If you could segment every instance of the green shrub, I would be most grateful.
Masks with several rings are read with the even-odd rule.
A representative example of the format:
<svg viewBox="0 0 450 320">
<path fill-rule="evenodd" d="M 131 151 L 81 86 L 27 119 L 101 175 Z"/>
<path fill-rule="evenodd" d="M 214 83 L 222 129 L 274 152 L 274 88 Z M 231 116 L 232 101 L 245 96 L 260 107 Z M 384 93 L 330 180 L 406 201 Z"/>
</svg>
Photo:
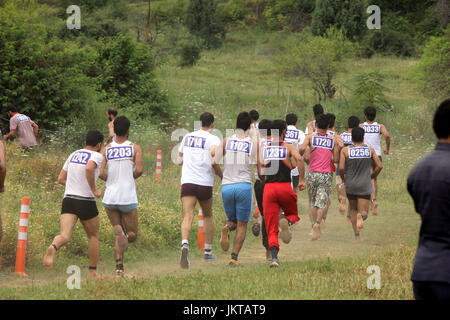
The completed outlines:
<svg viewBox="0 0 450 320">
<path fill-rule="evenodd" d="M 196 64 L 200 58 L 201 50 L 201 48 L 197 43 L 193 42 L 187 42 L 189 43 L 184 43 L 181 47 L 180 53 L 181 57 L 180 66 L 185 67 L 192 66 Z"/>
<path fill-rule="evenodd" d="M 366 57 L 370 57 L 374 54 L 377 53 L 385 55 L 408 56 L 413 56 L 415 53 L 414 40 L 408 35 L 385 26 L 378 30 L 368 30 L 361 44 L 362 55 Z"/>
<path fill-rule="evenodd" d="M 372 106 L 385 109 L 387 110 L 391 110 L 391 105 L 387 101 L 384 92 L 388 90 L 383 84 L 386 78 L 385 74 L 377 71 L 371 70 L 371 71 L 359 74 L 355 76 L 356 87 L 354 92 L 360 102 L 361 105 L 366 106 Z"/>
<path fill-rule="evenodd" d="M 311 15 L 314 9 L 314 0 L 268 0 L 264 13 L 266 19 L 266 23 L 269 28 L 274 30 L 287 29 L 293 31 L 299 31 L 308 25 L 311 20 Z"/>
</svg>

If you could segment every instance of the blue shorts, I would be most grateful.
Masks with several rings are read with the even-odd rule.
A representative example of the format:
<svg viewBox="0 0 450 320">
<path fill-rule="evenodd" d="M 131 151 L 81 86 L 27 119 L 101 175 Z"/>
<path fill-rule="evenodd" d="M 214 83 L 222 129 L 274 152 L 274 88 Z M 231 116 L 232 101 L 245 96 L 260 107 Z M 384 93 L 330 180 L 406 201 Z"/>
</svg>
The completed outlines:
<svg viewBox="0 0 450 320">
<path fill-rule="evenodd" d="M 228 220 L 231 221 L 249 222 L 250 221 L 252 206 L 252 187 L 251 183 L 236 183 L 230 184 L 222 185 L 222 195 L 224 206 L 225 212 Z"/>
<path fill-rule="evenodd" d="M 127 213 L 137 209 L 137 203 L 125 205 L 121 205 L 107 204 L 103 203 L 103 206 L 108 209 L 110 210 L 114 210 L 119 211 L 123 213 Z"/>
</svg>

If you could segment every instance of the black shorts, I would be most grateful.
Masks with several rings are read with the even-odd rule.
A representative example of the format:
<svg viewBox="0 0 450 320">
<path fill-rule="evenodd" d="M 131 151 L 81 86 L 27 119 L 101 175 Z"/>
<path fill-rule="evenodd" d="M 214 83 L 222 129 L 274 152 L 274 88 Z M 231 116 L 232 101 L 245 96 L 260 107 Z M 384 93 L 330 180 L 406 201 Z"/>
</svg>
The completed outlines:
<svg viewBox="0 0 450 320">
<path fill-rule="evenodd" d="M 185 196 L 194 196 L 200 201 L 204 201 L 208 200 L 212 198 L 213 188 L 212 186 L 204 186 L 188 183 L 186 183 L 181 185 L 181 198 Z"/>
<path fill-rule="evenodd" d="M 95 200 L 88 200 L 78 199 L 66 197 L 64 198 L 62 203 L 61 214 L 73 214 L 77 215 L 80 220 L 88 220 L 98 216 L 98 211 Z"/>
<path fill-rule="evenodd" d="M 371 196 L 370 194 L 366 195 L 359 195 L 347 194 L 347 198 L 348 200 L 352 200 L 363 199 L 370 200 Z"/>
</svg>

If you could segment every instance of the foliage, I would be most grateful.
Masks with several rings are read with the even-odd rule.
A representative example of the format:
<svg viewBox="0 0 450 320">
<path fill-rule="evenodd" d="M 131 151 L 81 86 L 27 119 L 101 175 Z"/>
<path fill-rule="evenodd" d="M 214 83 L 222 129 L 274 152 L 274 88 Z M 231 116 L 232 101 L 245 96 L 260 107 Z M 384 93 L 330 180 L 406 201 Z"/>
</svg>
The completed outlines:
<svg viewBox="0 0 450 320">
<path fill-rule="evenodd" d="M 181 45 L 180 56 L 181 54 L 181 60 L 180 64 L 182 67 L 186 67 L 195 65 L 197 63 L 201 56 L 201 46 L 196 42 L 185 42 L 185 43 Z"/>
<path fill-rule="evenodd" d="M 354 91 L 360 102 L 360 105 L 367 106 L 372 106 L 386 109 L 390 110 L 390 105 L 387 101 L 384 92 L 388 90 L 383 84 L 385 82 L 386 76 L 382 73 L 377 71 L 371 70 L 371 71 L 359 74 L 355 76 L 356 87 Z"/>
<path fill-rule="evenodd" d="M 371 57 L 373 54 L 378 53 L 385 55 L 407 56 L 411 56 L 415 54 L 414 40 L 406 34 L 387 27 L 382 27 L 380 30 L 368 30 L 361 44 L 362 55 L 366 57 Z"/>
<path fill-rule="evenodd" d="M 314 0 L 268 0 L 264 14 L 266 18 L 266 24 L 271 29 L 285 29 L 295 31 L 299 31 L 305 27 L 308 26 L 311 21 L 311 15 L 314 9 Z"/>
</svg>

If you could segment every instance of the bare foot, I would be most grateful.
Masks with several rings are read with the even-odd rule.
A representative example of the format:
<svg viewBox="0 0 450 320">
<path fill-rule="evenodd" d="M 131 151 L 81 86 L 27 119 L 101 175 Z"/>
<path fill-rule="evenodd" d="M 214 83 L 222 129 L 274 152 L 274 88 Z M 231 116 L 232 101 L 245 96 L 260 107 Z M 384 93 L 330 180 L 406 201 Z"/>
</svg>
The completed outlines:
<svg viewBox="0 0 450 320">
<path fill-rule="evenodd" d="M 373 201 L 372 210 L 373 215 L 377 216 L 378 214 L 378 208 L 377 210 L 378 205 L 376 201 Z"/>
<path fill-rule="evenodd" d="M 354 244 L 355 243 L 360 243 L 360 236 L 355 236 Z"/>
<path fill-rule="evenodd" d="M 341 215 L 344 215 L 346 210 L 346 205 L 345 200 L 341 200 L 340 203 L 339 207 L 339 211 Z"/>
<path fill-rule="evenodd" d="M 351 224 L 351 221 L 349 217 L 346 218 L 346 223 L 349 224 Z"/>
<path fill-rule="evenodd" d="M 357 215 L 357 226 L 358 230 L 359 230 L 363 229 L 364 225 L 362 216 L 359 212 Z"/>
<path fill-rule="evenodd" d="M 94 270 L 89 270 L 89 278 L 92 280 L 97 280 L 102 279 L 105 277 L 96 271 Z"/>
<path fill-rule="evenodd" d="M 53 264 L 54 260 L 54 256 L 56 252 L 55 248 L 53 246 L 49 246 L 44 257 L 43 264 L 45 268 L 49 270 L 52 269 Z"/>
<path fill-rule="evenodd" d="M 315 223 L 313 227 L 311 240 L 314 241 L 318 239 L 319 239 L 320 235 L 321 235 L 320 226 L 318 223 Z"/>
<path fill-rule="evenodd" d="M 325 219 L 322 219 L 321 224 L 320 225 L 321 229 L 325 229 L 326 228 L 326 224 Z"/>
</svg>

